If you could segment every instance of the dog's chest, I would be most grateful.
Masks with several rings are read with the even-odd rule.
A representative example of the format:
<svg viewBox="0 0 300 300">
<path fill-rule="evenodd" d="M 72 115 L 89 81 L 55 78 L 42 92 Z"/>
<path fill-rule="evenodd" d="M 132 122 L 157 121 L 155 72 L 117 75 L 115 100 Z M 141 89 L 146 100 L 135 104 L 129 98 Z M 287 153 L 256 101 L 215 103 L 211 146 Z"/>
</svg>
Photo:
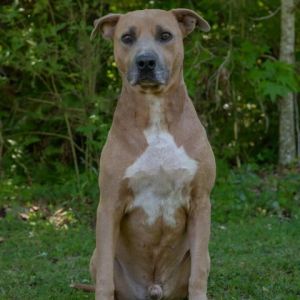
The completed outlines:
<svg viewBox="0 0 300 300">
<path fill-rule="evenodd" d="M 172 227 L 176 225 L 175 213 L 177 209 L 181 207 L 188 207 L 189 203 L 189 198 L 190 184 L 197 170 L 197 162 L 188 156 L 183 147 L 178 147 L 175 142 L 172 136 L 165 128 L 163 114 L 160 99 L 150 99 L 150 119 L 149 126 L 144 133 L 148 143 L 148 146 L 142 155 L 136 159 L 134 163 L 126 169 L 125 177 L 129 179 L 129 184 L 132 189 L 134 194 L 134 198 L 129 208 L 130 211 L 136 207 L 142 208 L 148 217 L 146 221 L 148 225 L 154 224 L 158 217 L 162 217 L 165 223 Z"/>
</svg>

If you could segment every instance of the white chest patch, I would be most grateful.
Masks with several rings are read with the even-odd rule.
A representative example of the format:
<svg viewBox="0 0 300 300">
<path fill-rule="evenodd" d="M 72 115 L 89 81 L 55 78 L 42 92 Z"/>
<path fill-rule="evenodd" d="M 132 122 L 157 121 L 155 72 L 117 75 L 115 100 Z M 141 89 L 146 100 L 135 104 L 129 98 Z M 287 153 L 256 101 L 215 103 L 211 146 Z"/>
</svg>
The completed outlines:
<svg viewBox="0 0 300 300">
<path fill-rule="evenodd" d="M 129 209 L 130 210 L 136 207 L 142 207 L 148 217 L 147 224 L 150 225 L 154 223 L 158 217 L 162 216 L 164 220 L 169 226 L 176 226 L 175 213 L 178 207 L 189 206 L 189 186 L 197 170 L 197 162 L 188 156 L 183 147 L 178 147 L 175 142 L 171 134 L 165 130 L 165 123 L 161 106 L 161 99 L 153 97 L 149 98 L 150 112 L 150 119 L 149 126 L 144 132 L 146 138 L 149 145 L 144 152 L 132 165 L 128 167 L 125 173 L 125 178 L 129 178 L 129 184 L 134 193 L 134 199 Z"/>
</svg>

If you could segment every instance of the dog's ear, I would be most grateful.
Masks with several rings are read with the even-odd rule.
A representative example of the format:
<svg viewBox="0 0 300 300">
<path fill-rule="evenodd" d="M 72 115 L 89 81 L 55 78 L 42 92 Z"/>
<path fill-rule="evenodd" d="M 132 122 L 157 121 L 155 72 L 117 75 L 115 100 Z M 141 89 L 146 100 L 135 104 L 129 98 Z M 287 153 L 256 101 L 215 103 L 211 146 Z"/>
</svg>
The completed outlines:
<svg viewBox="0 0 300 300">
<path fill-rule="evenodd" d="M 180 8 L 178 9 L 172 9 L 171 11 L 175 16 L 178 22 L 184 38 L 186 36 L 194 30 L 197 25 L 202 31 L 207 32 L 210 30 L 210 26 L 206 20 L 205 20 L 195 12 L 192 10 Z"/>
<path fill-rule="evenodd" d="M 107 15 L 95 20 L 94 23 L 94 28 L 90 36 L 91 40 L 95 37 L 98 32 L 100 32 L 105 39 L 109 40 L 113 39 L 115 28 L 118 22 L 121 15 L 122 14 L 109 14 Z"/>
</svg>

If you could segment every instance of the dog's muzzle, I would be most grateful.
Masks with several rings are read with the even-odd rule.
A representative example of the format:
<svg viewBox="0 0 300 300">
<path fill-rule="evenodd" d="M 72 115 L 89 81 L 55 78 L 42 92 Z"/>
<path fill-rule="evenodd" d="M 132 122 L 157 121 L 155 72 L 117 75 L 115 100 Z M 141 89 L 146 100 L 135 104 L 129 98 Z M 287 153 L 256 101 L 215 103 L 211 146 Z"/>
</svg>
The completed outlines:
<svg viewBox="0 0 300 300">
<path fill-rule="evenodd" d="M 167 83 L 168 71 L 164 68 L 157 55 L 153 52 L 146 52 L 136 55 L 133 63 L 127 75 L 127 79 L 131 85 L 138 85 L 147 87 L 164 85 Z"/>
</svg>

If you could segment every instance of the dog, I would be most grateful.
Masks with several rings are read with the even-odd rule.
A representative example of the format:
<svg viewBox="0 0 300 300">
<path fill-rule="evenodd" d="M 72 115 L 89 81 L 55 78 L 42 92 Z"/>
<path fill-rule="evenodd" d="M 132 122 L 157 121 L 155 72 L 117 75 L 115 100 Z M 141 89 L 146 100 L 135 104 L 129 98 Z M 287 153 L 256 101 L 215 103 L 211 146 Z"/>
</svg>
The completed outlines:
<svg viewBox="0 0 300 300">
<path fill-rule="evenodd" d="M 210 194 L 215 181 L 215 159 L 205 131 L 197 116 L 196 112 L 187 92 L 183 77 L 183 62 L 184 56 L 183 39 L 197 27 L 206 33 L 210 28 L 209 24 L 194 11 L 187 9 L 173 9 L 169 11 L 154 9 L 148 9 L 122 14 L 110 14 L 95 20 L 92 38 L 100 32 L 105 39 L 114 41 L 114 57 L 122 79 L 122 89 L 114 115 L 112 125 L 101 155 L 99 183 L 101 196 L 97 212 L 96 233 L 96 246 L 90 262 L 90 271 L 95 284 L 95 295 L 97 300 L 176 299 L 203 300 L 207 299 L 207 282 L 210 266 L 208 247 L 210 232 Z"/>
</svg>

